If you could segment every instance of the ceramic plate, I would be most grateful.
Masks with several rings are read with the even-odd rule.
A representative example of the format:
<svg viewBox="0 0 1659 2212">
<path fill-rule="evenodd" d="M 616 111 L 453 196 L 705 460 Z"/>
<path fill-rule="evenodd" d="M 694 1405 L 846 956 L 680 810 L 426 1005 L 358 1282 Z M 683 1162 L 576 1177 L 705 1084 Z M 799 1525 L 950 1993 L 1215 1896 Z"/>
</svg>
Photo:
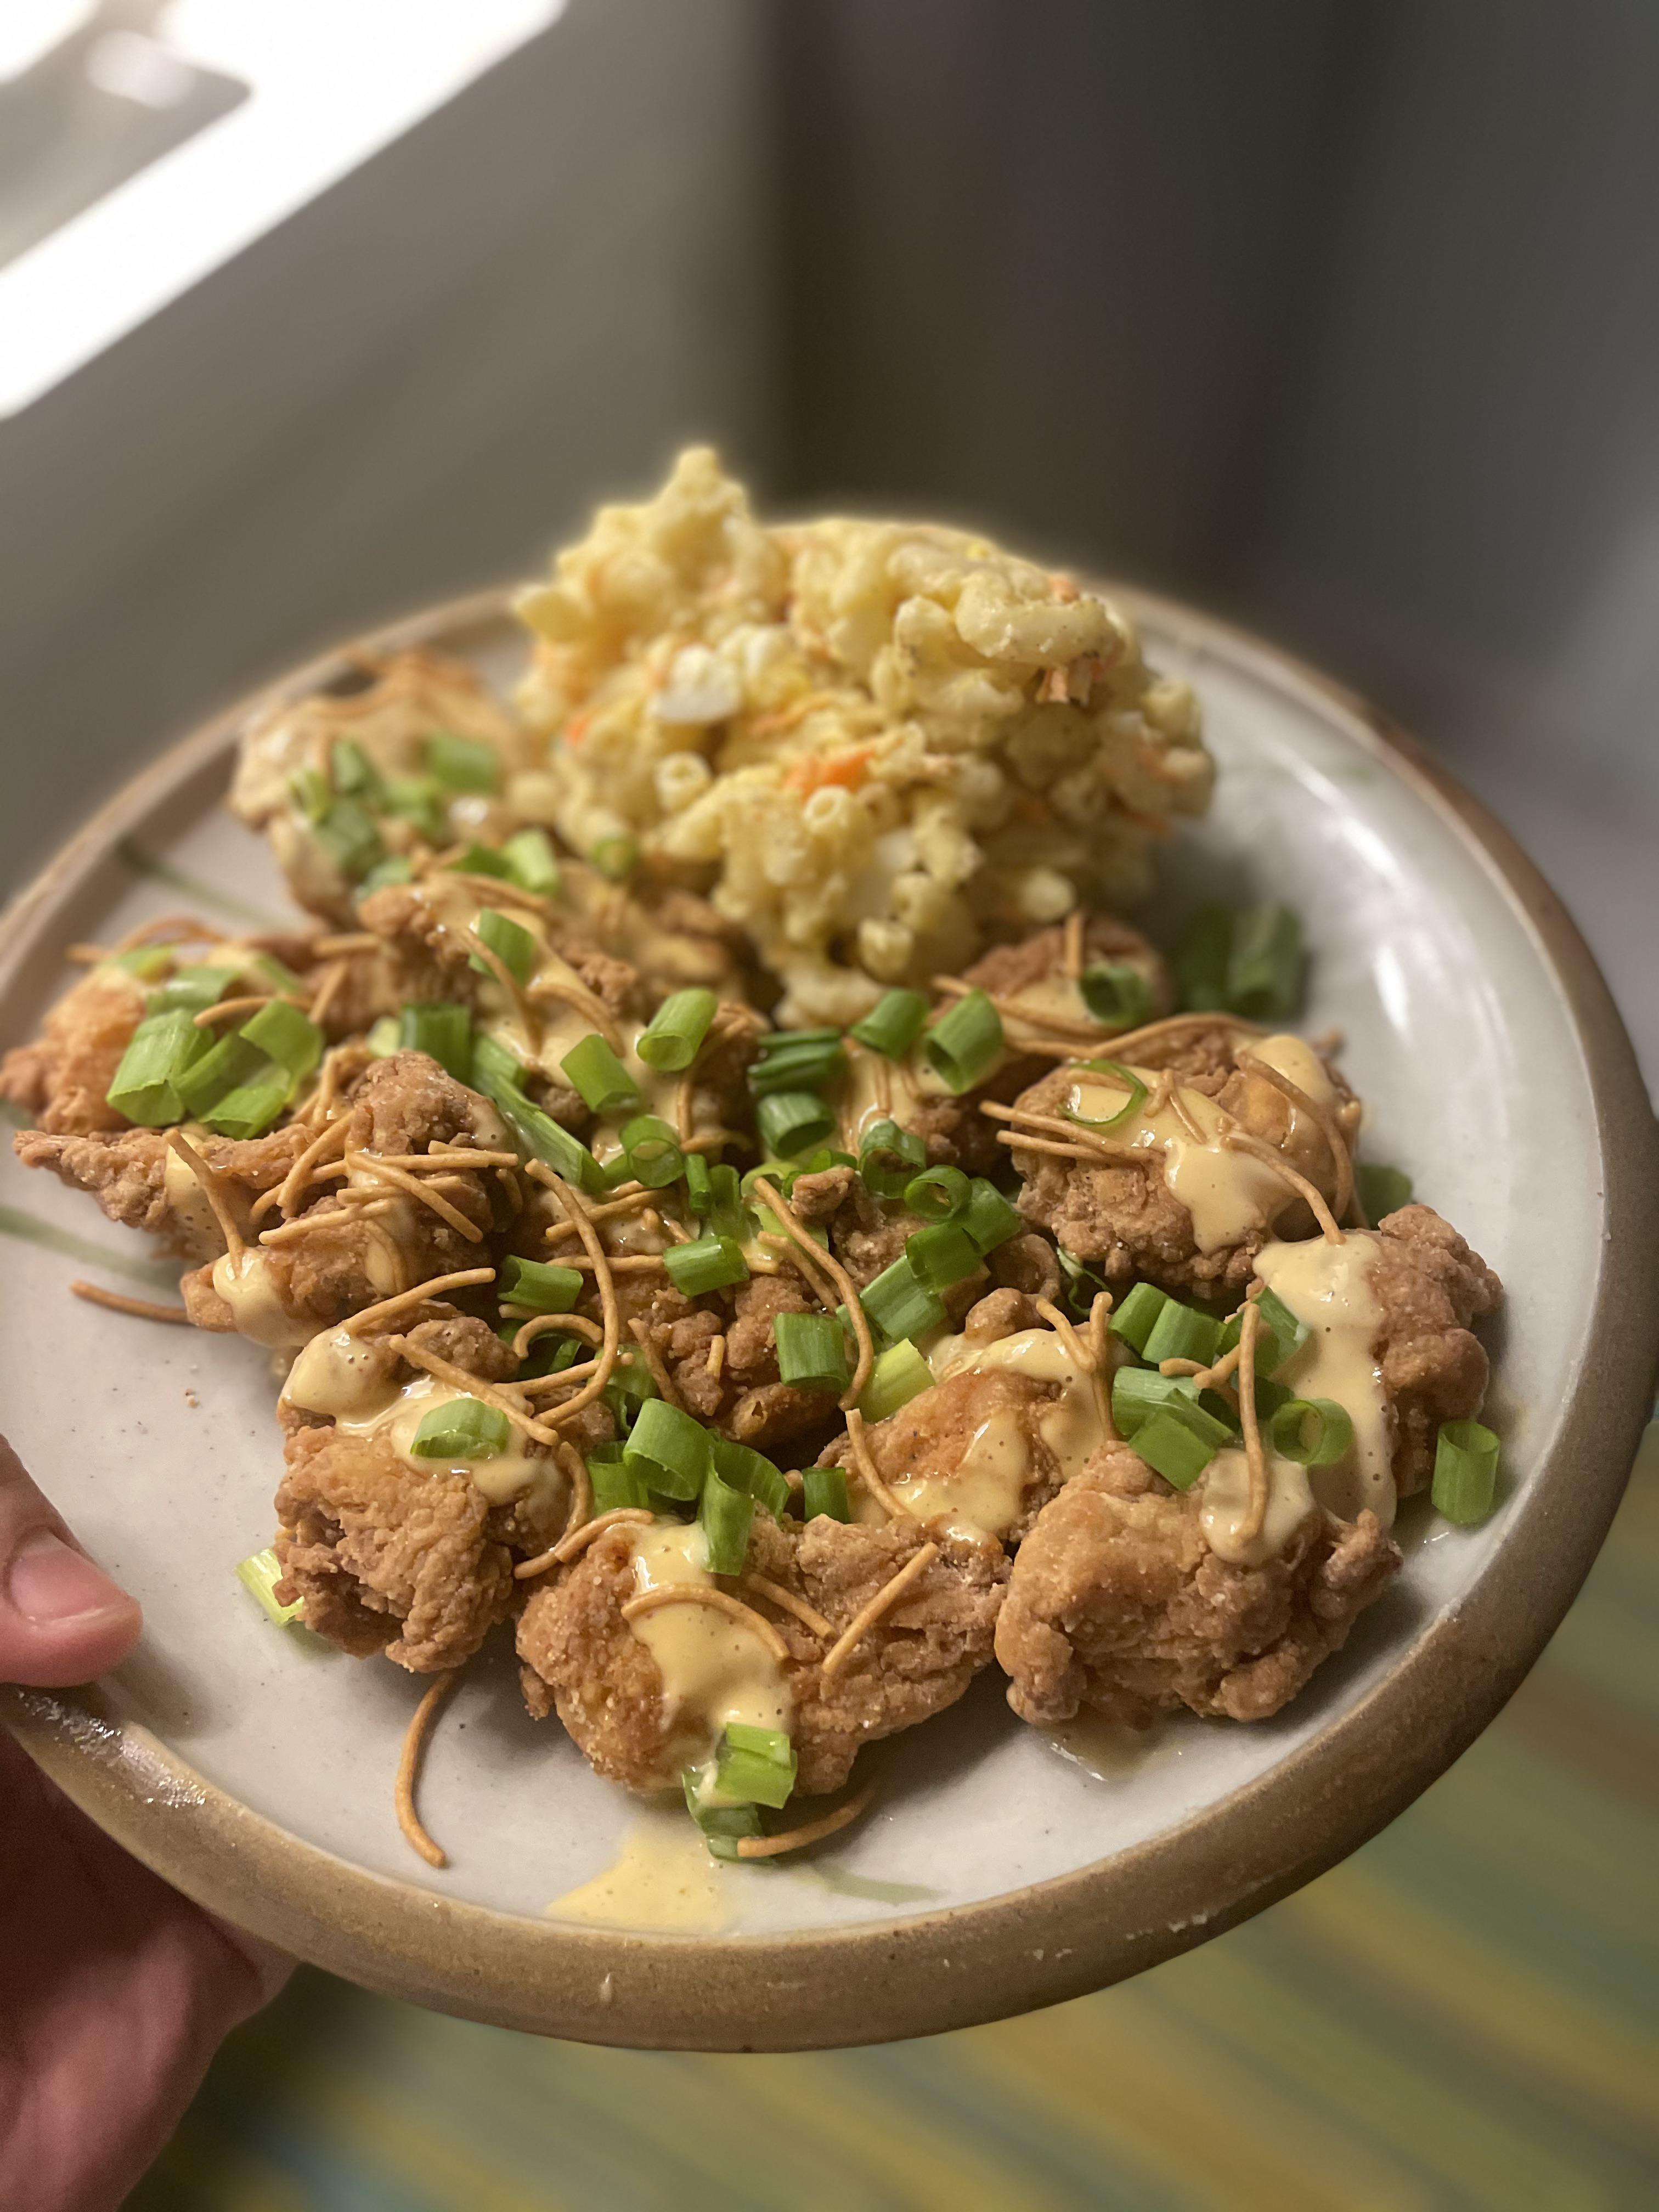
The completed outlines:
<svg viewBox="0 0 1659 2212">
<path fill-rule="evenodd" d="M 1136 1751 L 1102 1737 L 1057 1744 L 1014 1722 L 994 1671 L 952 1712 L 885 1750 L 878 1809 L 804 1864 L 740 1868 L 718 1878 L 719 1934 L 627 1933 L 549 1917 L 549 1905 L 613 1863 L 641 1810 L 594 1776 L 557 1729 L 526 1719 L 506 1653 L 469 1671 L 436 1734 L 422 1787 L 422 1814 L 453 1858 L 441 1874 L 414 1860 L 394 1821 L 392 1777 L 420 1680 L 270 1627 L 232 1577 L 235 1561 L 269 1539 L 279 1455 L 268 1358 L 251 1345 L 149 1325 L 70 1300 L 74 1276 L 166 1292 L 175 1273 L 49 1178 L 1 1167 L 7 1319 L 0 1363 L 5 1426 L 86 1544 L 143 1601 L 145 1637 L 119 1674 L 84 1695 L 0 1692 L 0 1712 L 67 1792 L 144 1861 L 203 1903 L 302 1956 L 372 1986 L 501 2024 L 618 2044 L 714 2049 L 802 2047 L 927 2033 L 1071 1996 L 1153 1963 L 1266 1905 L 1376 1832 L 1457 1755 L 1511 1692 L 1578 1588 L 1606 1529 L 1650 1403 L 1659 1264 L 1654 1127 L 1621 1027 L 1582 942 L 1534 872 L 1479 808 L 1346 694 L 1270 649 L 1182 609 L 1129 593 L 1156 664 L 1196 684 L 1221 775 L 1212 819 L 1171 840 L 1158 904 L 1267 893 L 1301 909 L 1316 955 L 1306 1029 L 1346 1032 L 1345 1067 L 1369 1104 L 1368 1156 L 1402 1165 L 1504 1277 L 1510 1301 L 1490 1339 L 1506 1472 L 1496 1514 L 1476 1531 L 1452 1531 L 1418 1503 L 1401 1516 L 1407 1570 L 1291 1709 L 1263 1725 L 1174 1722 Z M 10 913 L 0 960 L 0 1036 L 20 1041 L 69 977 L 64 948 L 186 907 L 222 921 L 281 922 L 288 905 L 264 847 L 219 807 L 246 706 L 172 750 L 93 822 Z M 374 643 L 434 642 L 510 678 L 515 645 L 496 595 L 422 616 Z M 339 672 L 330 659 L 278 687 L 291 696 Z"/>
</svg>

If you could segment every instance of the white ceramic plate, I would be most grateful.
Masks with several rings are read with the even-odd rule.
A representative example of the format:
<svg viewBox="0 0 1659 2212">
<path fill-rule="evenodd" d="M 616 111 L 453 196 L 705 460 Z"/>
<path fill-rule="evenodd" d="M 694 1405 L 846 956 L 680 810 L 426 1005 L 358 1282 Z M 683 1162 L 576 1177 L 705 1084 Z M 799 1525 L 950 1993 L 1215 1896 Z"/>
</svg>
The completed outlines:
<svg viewBox="0 0 1659 2212">
<path fill-rule="evenodd" d="M 637 1808 L 592 1773 L 558 1728 L 525 1717 L 506 1650 L 468 1674 L 438 1731 L 422 1785 L 422 1814 L 453 1862 L 435 1874 L 413 1858 L 393 1818 L 392 1777 L 420 1680 L 270 1628 L 232 1577 L 235 1561 L 270 1539 L 279 1454 L 270 1362 L 251 1345 L 138 1322 L 70 1299 L 72 1276 L 164 1291 L 175 1273 L 50 1178 L 0 1164 L 0 1218 L 6 1267 L 0 1402 L 13 1443 L 94 1553 L 144 1604 L 143 1643 L 96 1700 L 11 1692 L 10 1722 L 70 1792 L 159 1869 L 219 1909 L 337 1970 L 477 2016 L 620 2042 L 774 2046 L 921 2033 L 1063 1996 L 1150 1961 L 1265 1903 L 1370 1833 L 1455 1755 L 1513 1687 L 1577 1587 L 1611 1514 L 1651 1392 L 1655 1183 L 1652 1123 L 1619 1023 L 1571 926 L 1502 835 L 1334 688 L 1267 649 L 1177 608 L 1129 597 L 1144 617 L 1151 659 L 1196 684 L 1221 773 L 1212 818 L 1172 840 L 1152 926 L 1196 896 L 1273 896 L 1301 909 L 1316 955 L 1305 1029 L 1346 1033 L 1345 1067 L 1368 1105 L 1367 1156 L 1401 1165 L 1502 1275 L 1509 1302 L 1489 1336 L 1506 1469 L 1498 1510 L 1479 1530 L 1451 1531 L 1419 1502 L 1401 1514 L 1407 1571 L 1289 1711 L 1262 1725 L 1176 1722 L 1102 1778 L 1012 1718 L 994 1672 L 952 1712 L 889 1749 L 879 1809 L 804 1867 L 739 1869 L 721 1885 L 728 1925 L 717 1941 L 574 1930 L 546 1918 L 549 1904 L 611 1863 Z M 179 908 L 280 924 L 292 911 L 264 847 L 218 806 L 243 710 L 185 743 L 107 809 L 12 912 L 0 963 L 0 1035 L 18 1042 L 69 978 L 63 948 Z M 470 649 L 499 678 L 514 651 L 494 599 L 421 618 L 396 634 Z"/>
</svg>

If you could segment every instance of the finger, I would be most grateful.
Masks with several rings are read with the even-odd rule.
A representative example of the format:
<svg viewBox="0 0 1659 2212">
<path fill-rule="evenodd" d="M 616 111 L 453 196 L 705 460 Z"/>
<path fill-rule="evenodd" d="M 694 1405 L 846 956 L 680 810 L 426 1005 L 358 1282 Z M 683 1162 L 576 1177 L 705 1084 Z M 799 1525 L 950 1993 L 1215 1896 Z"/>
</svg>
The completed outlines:
<svg viewBox="0 0 1659 2212">
<path fill-rule="evenodd" d="M 139 1605 L 95 1565 L 77 1546 L 63 1521 L 27 1474 L 9 1445 L 0 1437 L 0 1680 L 47 1687 L 88 1681 L 118 1663 L 136 1643 L 143 1623 Z"/>
</svg>

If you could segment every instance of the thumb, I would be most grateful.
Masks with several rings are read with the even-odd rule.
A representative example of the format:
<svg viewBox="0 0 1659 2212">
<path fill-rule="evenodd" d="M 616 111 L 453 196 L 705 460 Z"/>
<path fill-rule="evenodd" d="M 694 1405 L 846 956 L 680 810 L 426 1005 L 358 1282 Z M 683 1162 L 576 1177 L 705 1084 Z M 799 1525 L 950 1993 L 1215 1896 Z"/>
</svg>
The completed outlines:
<svg viewBox="0 0 1659 2212">
<path fill-rule="evenodd" d="M 0 1437 L 0 1681 L 41 1686 L 65 1686 L 88 1680 L 119 1662 L 136 1642 L 142 1626 L 141 1607 L 79 1549 L 59 1516 L 31 1480 L 9 1444 Z"/>
</svg>

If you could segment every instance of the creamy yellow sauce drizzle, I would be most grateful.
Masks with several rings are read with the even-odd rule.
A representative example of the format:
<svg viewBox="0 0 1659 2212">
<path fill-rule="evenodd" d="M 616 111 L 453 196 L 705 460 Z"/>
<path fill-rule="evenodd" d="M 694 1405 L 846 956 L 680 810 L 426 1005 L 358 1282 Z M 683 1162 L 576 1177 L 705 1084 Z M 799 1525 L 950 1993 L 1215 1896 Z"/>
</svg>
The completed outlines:
<svg viewBox="0 0 1659 2212">
<path fill-rule="evenodd" d="M 855 1047 L 848 1049 L 848 1073 L 841 1083 L 836 1103 L 840 1126 L 839 1147 L 857 1155 L 869 1130 L 879 1121 L 890 1117 L 903 1127 L 911 1125 L 924 1101 L 948 1096 L 948 1089 L 916 1049 L 900 1059 L 888 1060 L 869 1049 Z M 888 1103 L 883 1103 L 884 1085 Z"/>
<path fill-rule="evenodd" d="M 1191 1215 L 1194 1243 L 1204 1254 L 1225 1248 L 1273 1225 L 1297 1196 L 1267 1163 L 1222 1142 L 1232 1120 L 1204 1092 L 1177 1085 L 1180 1105 L 1204 1139 L 1194 1142 L 1173 1101 L 1149 1114 L 1149 1101 L 1116 1126 L 1099 1133 L 1114 1145 L 1163 1154 L 1165 1187 Z M 1320 1104 L 1332 1101 L 1334 1094 L 1317 1057 L 1302 1039 L 1278 1035 L 1257 1041 L 1250 1048 L 1256 1056 L 1286 1075 Z M 1081 1080 L 1071 1086 L 1067 1102 L 1073 1112 L 1090 1121 L 1106 1121 L 1122 1109 L 1126 1093 L 1116 1083 Z M 1318 1132 L 1304 1112 L 1286 1103 L 1290 1126 L 1285 1149 L 1294 1156 L 1304 1145 L 1320 1146 Z M 1159 1079 L 1153 1071 L 1134 1066 L 1131 1070 L 1152 1091 Z"/>
<path fill-rule="evenodd" d="M 1310 1338 L 1277 1376 L 1303 1398 L 1327 1397 L 1343 1406 L 1353 1425 L 1353 1443 L 1348 1453 L 1332 1465 L 1309 1470 L 1312 1492 L 1320 1504 L 1345 1520 L 1353 1520 L 1363 1509 L 1375 1512 L 1385 1529 L 1392 1525 L 1397 1500 L 1392 1471 L 1394 1426 L 1374 1349 L 1382 1316 L 1369 1273 L 1380 1247 L 1375 1234 L 1355 1231 L 1334 1246 L 1318 1237 L 1304 1243 L 1268 1244 L 1256 1257 L 1261 1279 L 1310 1330 Z"/>
<path fill-rule="evenodd" d="M 301 1351 L 290 1370 L 283 1395 L 294 1406 L 333 1419 L 340 1431 L 358 1435 L 381 1435 L 409 1465 L 424 1473 L 452 1472 L 466 1477 L 495 1505 L 525 1498 L 538 1521 L 562 1513 L 568 1499 L 568 1482 L 556 1459 L 528 1449 L 522 1432 L 514 1426 L 504 1450 L 489 1459 L 447 1462 L 415 1455 L 410 1447 L 423 1418 L 436 1408 L 474 1395 L 426 1374 L 401 1386 L 388 1379 L 361 1341 L 343 1329 L 314 1337 Z"/>
<path fill-rule="evenodd" d="M 1200 1523 L 1210 1550 L 1232 1564 L 1255 1566 L 1280 1553 L 1314 1507 L 1306 1468 L 1268 1452 L 1268 1503 L 1261 1528 L 1255 1538 L 1247 1540 L 1242 1533 L 1249 1503 L 1249 1460 L 1242 1449 L 1226 1449 L 1218 1452 L 1204 1474 Z"/>
<path fill-rule="evenodd" d="M 678 1807 L 644 1811 L 625 1833 L 617 1862 L 599 1875 L 558 1898 L 546 1908 L 547 1917 L 594 1925 L 688 1935 L 709 1935 L 726 1926 L 732 1910 L 724 1868 L 710 1856 L 700 1831 Z"/>
<path fill-rule="evenodd" d="M 291 1351 L 305 1342 L 311 1333 L 311 1324 L 291 1315 L 283 1299 L 269 1254 L 250 1248 L 235 1258 L 227 1252 L 212 1267 L 212 1285 L 232 1312 L 237 1331 L 252 1340 L 274 1350 Z"/>
<path fill-rule="evenodd" d="M 629 1626 L 652 1655 L 660 1675 L 666 1736 L 654 1787 L 678 1788 L 682 1769 L 710 1755 L 728 1721 L 790 1731 L 793 1704 L 783 1669 L 752 1629 L 709 1606 L 689 1603 L 661 1607 L 632 1620 Z M 639 1593 L 686 1583 L 711 1587 L 703 1531 L 696 1523 L 665 1522 L 637 1530 L 631 1543 L 635 1583 Z"/>
</svg>

